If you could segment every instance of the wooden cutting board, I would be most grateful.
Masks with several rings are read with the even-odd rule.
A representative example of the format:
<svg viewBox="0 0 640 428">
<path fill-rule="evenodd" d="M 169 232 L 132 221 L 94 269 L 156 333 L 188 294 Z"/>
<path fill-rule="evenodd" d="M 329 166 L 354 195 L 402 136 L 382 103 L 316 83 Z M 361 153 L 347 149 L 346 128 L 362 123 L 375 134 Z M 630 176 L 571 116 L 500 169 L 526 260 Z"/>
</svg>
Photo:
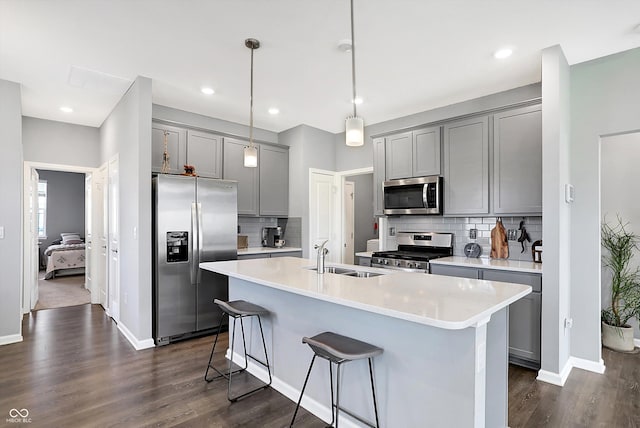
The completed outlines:
<svg viewBox="0 0 640 428">
<path fill-rule="evenodd" d="M 498 220 L 495 227 L 491 231 L 491 249 L 490 258 L 505 259 L 509 257 L 509 250 L 506 230 L 500 220 Z"/>
</svg>

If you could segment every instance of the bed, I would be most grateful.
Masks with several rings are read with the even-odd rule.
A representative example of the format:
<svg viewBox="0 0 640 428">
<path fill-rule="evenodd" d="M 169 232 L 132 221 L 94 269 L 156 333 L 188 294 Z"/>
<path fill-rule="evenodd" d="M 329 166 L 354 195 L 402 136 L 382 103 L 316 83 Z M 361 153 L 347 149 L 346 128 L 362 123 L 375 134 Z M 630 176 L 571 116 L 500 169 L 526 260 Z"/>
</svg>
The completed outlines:
<svg viewBox="0 0 640 428">
<path fill-rule="evenodd" d="M 85 244 L 80 238 L 74 234 L 64 234 L 62 238 L 62 243 L 50 245 L 44 252 L 45 257 L 47 257 L 47 262 L 45 279 L 50 279 L 54 278 L 58 275 L 62 275 L 85 274 Z"/>
</svg>

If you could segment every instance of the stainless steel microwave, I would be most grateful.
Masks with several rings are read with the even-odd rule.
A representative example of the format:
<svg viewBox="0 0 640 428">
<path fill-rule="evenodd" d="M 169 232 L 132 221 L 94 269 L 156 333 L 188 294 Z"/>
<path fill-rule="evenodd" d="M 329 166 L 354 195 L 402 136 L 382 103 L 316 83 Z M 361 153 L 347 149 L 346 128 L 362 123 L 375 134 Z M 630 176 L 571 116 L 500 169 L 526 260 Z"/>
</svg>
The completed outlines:
<svg viewBox="0 0 640 428">
<path fill-rule="evenodd" d="M 386 181 L 383 184 L 384 213 L 388 215 L 409 215 L 413 214 L 432 215 L 438 215 L 442 214 L 442 177 L 436 176 L 423 177 Z"/>
</svg>

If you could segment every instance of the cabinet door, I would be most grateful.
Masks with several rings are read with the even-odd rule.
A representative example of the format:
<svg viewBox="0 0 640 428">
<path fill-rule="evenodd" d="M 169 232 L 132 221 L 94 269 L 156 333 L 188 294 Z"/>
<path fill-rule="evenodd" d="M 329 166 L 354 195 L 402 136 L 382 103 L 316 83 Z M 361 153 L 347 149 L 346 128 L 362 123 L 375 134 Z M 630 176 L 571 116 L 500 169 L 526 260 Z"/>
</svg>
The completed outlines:
<svg viewBox="0 0 640 428">
<path fill-rule="evenodd" d="M 186 160 L 186 130 L 184 129 L 152 122 L 152 171 L 162 173 L 163 156 L 164 152 L 164 131 L 168 131 L 167 140 L 167 151 L 169 155 L 169 169 L 166 173 L 175 174 L 179 174 L 184 172 L 183 166 Z"/>
<path fill-rule="evenodd" d="M 393 135 L 386 138 L 386 176 L 388 180 L 413 177 L 413 137 L 411 132 L 407 132 L 401 134 Z"/>
<path fill-rule="evenodd" d="M 384 215 L 383 184 L 385 180 L 385 138 L 377 138 L 373 140 L 373 166 L 374 170 L 373 174 L 374 184 L 374 215 L 379 216 Z"/>
<path fill-rule="evenodd" d="M 487 280 L 523 284 L 531 286 L 534 292 L 541 292 L 542 284 L 542 278 L 540 274 L 533 274 L 500 270 L 487 269 L 483 271 L 482 279 Z"/>
<path fill-rule="evenodd" d="M 259 192 L 260 196 L 259 201 L 260 206 L 259 210 L 260 216 L 271 216 L 286 217 L 288 213 L 289 179 L 289 156 L 288 149 L 266 145 L 260 145 L 260 155 Z"/>
<path fill-rule="evenodd" d="M 187 134 L 187 140 L 186 163 L 195 166 L 196 173 L 200 176 L 212 178 L 222 178 L 222 137 L 211 133 L 189 130 Z"/>
<path fill-rule="evenodd" d="M 494 189 L 493 198 L 493 213 L 542 213 L 542 128 L 541 105 L 516 109 L 494 115 L 494 146 L 493 165 Z"/>
<path fill-rule="evenodd" d="M 244 167 L 244 147 L 249 144 L 243 141 L 226 138 L 224 140 L 223 165 L 223 175 L 224 179 L 235 180 L 238 182 L 238 215 L 257 216 L 259 212 L 258 208 L 259 200 L 258 186 L 260 161 L 260 153 L 258 153 L 258 168 L 252 168 Z"/>
<path fill-rule="evenodd" d="M 413 176 L 417 177 L 433 175 L 440 175 L 440 165 L 441 161 L 440 152 L 440 126 L 413 131 Z"/>
<path fill-rule="evenodd" d="M 466 278 L 479 279 L 480 277 L 479 273 L 480 273 L 479 269 L 447 265 L 435 264 L 429 264 L 431 274 L 440 275 L 459 277 Z"/>
<path fill-rule="evenodd" d="M 444 186 L 445 192 L 444 211 L 445 215 L 472 214 L 487 214 L 489 210 L 489 189 L 488 158 L 489 154 L 488 137 L 488 119 L 486 116 L 448 124 L 444 128 Z"/>
</svg>

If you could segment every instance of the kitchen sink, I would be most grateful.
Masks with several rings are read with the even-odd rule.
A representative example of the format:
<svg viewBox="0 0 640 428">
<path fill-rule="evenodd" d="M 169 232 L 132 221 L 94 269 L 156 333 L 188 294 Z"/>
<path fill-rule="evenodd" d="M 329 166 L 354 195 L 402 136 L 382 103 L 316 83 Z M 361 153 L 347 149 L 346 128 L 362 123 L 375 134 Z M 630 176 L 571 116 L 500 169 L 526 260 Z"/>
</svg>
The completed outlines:
<svg viewBox="0 0 640 428">
<path fill-rule="evenodd" d="M 324 272 L 360 278 L 367 278 L 379 276 L 386 274 L 384 273 L 376 272 L 364 270 L 356 270 L 351 268 L 332 266 L 325 266 Z M 308 267 L 309 270 L 317 271 L 317 267 Z"/>
</svg>

